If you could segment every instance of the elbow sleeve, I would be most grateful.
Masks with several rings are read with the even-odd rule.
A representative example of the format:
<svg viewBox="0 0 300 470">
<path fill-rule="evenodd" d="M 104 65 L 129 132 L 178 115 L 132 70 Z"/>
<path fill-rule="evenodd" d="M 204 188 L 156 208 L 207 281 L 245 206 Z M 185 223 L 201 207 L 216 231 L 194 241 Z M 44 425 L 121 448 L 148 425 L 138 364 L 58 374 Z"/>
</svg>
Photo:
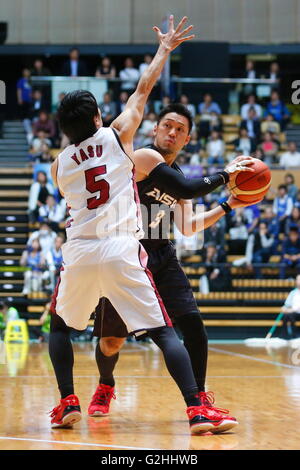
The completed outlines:
<svg viewBox="0 0 300 470">
<path fill-rule="evenodd" d="M 229 179 L 228 173 L 224 171 L 219 172 L 214 175 L 201 178 L 192 179 L 188 179 L 182 174 L 170 167 L 165 163 L 161 163 L 153 169 L 149 175 L 158 183 L 162 185 L 165 190 L 173 197 L 177 199 L 190 199 L 203 196 L 211 192 L 220 186 L 228 183 Z"/>
</svg>

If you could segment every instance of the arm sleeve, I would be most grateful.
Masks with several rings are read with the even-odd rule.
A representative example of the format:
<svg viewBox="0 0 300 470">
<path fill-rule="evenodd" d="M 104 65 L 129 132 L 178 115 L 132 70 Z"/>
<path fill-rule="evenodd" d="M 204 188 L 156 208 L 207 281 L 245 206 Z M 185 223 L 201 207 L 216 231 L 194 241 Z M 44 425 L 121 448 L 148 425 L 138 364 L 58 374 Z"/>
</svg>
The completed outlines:
<svg viewBox="0 0 300 470">
<path fill-rule="evenodd" d="M 161 163 L 152 170 L 149 176 L 155 179 L 155 181 L 162 185 L 169 194 L 177 199 L 190 199 L 203 196 L 211 192 L 220 186 L 228 183 L 229 179 L 229 176 L 227 172 L 223 171 L 211 176 L 207 177 L 192 179 L 186 179 L 182 174 L 170 167 L 165 163 Z"/>
</svg>

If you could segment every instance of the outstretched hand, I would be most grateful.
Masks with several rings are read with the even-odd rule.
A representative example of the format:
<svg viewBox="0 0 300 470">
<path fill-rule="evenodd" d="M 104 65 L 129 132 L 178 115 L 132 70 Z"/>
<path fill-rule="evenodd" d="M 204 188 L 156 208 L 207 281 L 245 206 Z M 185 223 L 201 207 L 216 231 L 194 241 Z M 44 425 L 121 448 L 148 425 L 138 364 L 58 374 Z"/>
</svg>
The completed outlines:
<svg viewBox="0 0 300 470">
<path fill-rule="evenodd" d="M 157 34 L 158 42 L 167 49 L 171 51 L 178 47 L 182 42 L 190 40 L 196 36 L 194 34 L 187 36 L 186 35 L 193 29 L 193 25 L 191 25 L 186 28 L 182 30 L 183 27 L 187 20 L 186 16 L 182 18 L 175 30 L 174 23 L 174 17 L 172 14 L 169 18 L 169 28 L 167 33 L 162 33 L 160 29 L 156 26 L 153 27 L 153 29 Z"/>
<path fill-rule="evenodd" d="M 253 202 L 255 201 L 248 202 L 242 201 L 237 198 L 231 194 L 228 199 L 227 202 L 232 209 L 235 209 L 249 206 L 259 203 L 262 199 L 258 201 Z"/>
</svg>

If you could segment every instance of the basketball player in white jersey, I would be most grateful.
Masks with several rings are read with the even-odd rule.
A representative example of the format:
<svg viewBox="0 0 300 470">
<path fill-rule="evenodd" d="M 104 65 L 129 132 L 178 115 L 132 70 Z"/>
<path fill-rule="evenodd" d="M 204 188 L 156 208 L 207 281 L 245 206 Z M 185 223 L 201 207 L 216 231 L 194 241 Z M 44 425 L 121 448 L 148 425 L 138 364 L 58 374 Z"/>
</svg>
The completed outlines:
<svg viewBox="0 0 300 470">
<path fill-rule="evenodd" d="M 129 332 L 147 331 L 149 335 L 162 351 L 169 371 L 182 393 L 187 406 L 187 412 L 192 433 L 202 433 L 211 430 L 218 432 L 228 425 L 226 419 L 216 422 L 203 414 L 188 354 L 174 332 L 170 320 L 158 294 L 151 275 L 146 267 L 147 255 L 138 239 L 143 235 L 133 176 L 133 137 L 143 117 L 144 106 L 170 52 L 181 43 L 195 36 L 185 36 L 193 27 L 182 29 L 187 17 L 182 19 L 175 30 L 172 16 L 170 16 L 168 33 L 163 34 L 155 27 L 160 44 L 154 59 L 142 76 L 135 92 L 130 98 L 123 113 L 107 128 L 102 127 L 101 115 L 94 97 L 87 91 L 77 91 L 67 94 L 63 100 L 58 111 L 58 118 L 62 130 L 72 142 L 58 157 L 52 168 L 52 174 L 69 207 L 71 218 L 67 230 L 67 242 L 63 247 L 64 263 L 60 280 L 53 298 L 49 350 L 61 394 L 60 404 L 51 412 L 51 427 L 68 427 L 81 419 L 80 405 L 73 386 L 73 353 L 68 334 L 70 327 L 80 330 L 86 329 L 90 315 L 98 303 L 100 297 L 105 296 L 119 312 Z M 157 166 L 157 162 L 147 168 L 150 173 Z"/>
</svg>

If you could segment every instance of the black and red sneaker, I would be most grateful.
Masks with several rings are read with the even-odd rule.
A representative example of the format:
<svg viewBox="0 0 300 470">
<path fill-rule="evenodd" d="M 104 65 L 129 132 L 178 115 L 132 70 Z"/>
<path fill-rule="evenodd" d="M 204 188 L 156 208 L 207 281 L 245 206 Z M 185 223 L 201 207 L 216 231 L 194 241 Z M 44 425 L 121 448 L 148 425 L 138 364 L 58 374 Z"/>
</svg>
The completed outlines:
<svg viewBox="0 0 300 470">
<path fill-rule="evenodd" d="M 229 415 L 229 410 L 217 407 L 214 404 L 215 400 L 213 391 L 207 392 L 199 392 L 199 396 L 202 407 L 208 408 L 210 410 L 214 411 L 216 416 L 218 415 L 225 420 L 222 425 L 221 424 L 216 432 L 220 432 L 227 431 L 234 427 L 238 425 L 236 418 Z"/>
<path fill-rule="evenodd" d="M 114 392 L 114 387 L 107 385 L 103 384 L 99 384 L 93 396 L 88 409 L 88 415 L 96 417 L 99 416 L 106 416 L 109 414 L 109 410 L 111 399 L 116 399 Z"/>
<path fill-rule="evenodd" d="M 227 419 L 227 416 L 216 411 L 212 408 L 207 407 L 203 406 L 193 406 L 187 408 L 187 414 L 189 418 L 190 429 L 192 434 L 202 434 L 207 432 L 216 433 L 220 433 L 231 429 L 238 424 L 237 421 L 233 421 L 232 419 Z"/>
<path fill-rule="evenodd" d="M 81 411 L 79 401 L 77 395 L 70 395 L 65 398 L 60 400 L 60 404 L 56 407 L 49 413 L 51 418 L 51 428 L 67 428 L 71 427 L 76 423 L 81 420 Z"/>
</svg>

